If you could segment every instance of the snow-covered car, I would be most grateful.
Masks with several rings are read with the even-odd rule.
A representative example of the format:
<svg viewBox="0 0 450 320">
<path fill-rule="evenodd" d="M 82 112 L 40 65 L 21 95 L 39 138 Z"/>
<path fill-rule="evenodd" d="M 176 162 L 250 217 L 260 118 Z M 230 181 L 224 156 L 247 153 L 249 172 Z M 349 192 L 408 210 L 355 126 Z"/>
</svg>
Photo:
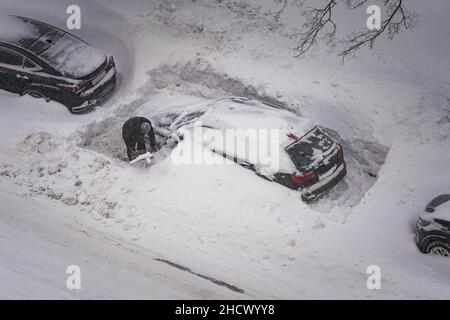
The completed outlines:
<svg viewBox="0 0 450 320">
<path fill-rule="evenodd" d="M 443 256 L 450 256 L 450 194 L 441 194 L 433 199 L 425 208 L 425 212 L 420 215 L 417 222 L 416 238 L 416 242 L 421 252 L 426 253 L 430 253 Z"/>
<path fill-rule="evenodd" d="M 93 47 L 77 37 L 53 26 L 32 19 L 16 16 L 1 17 L 0 24 L 0 89 L 23 95 L 28 95 L 38 98 L 44 98 L 48 101 L 53 100 L 63 104 L 73 113 L 83 112 L 100 103 L 112 93 L 116 85 L 116 70 L 114 60 L 112 56 Z"/>
<path fill-rule="evenodd" d="M 258 175 L 268 180 L 279 183 L 291 189 L 301 191 L 302 199 L 306 202 L 314 200 L 333 187 L 346 176 L 346 166 L 343 149 L 334 133 L 330 130 L 314 124 L 308 120 L 287 110 L 277 108 L 255 100 L 237 97 L 216 100 L 207 103 L 185 108 L 180 114 L 165 111 L 151 116 L 152 120 L 156 125 L 156 133 L 161 126 L 169 132 L 179 132 L 185 138 L 186 129 L 192 131 L 200 126 L 205 130 L 220 132 L 223 137 L 227 136 L 226 130 L 276 130 L 278 137 L 274 148 L 266 148 L 271 163 L 263 162 L 259 154 L 254 152 L 248 152 L 248 148 L 256 148 L 248 145 L 250 139 L 244 139 L 246 145 L 242 148 L 231 147 L 220 139 L 206 142 L 208 148 L 214 152 L 245 167 L 254 171 Z M 198 140 L 198 134 L 192 133 L 191 137 Z M 207 136 L 214 136 L 215 132 L 209 132 Z M 196 141 L 204 145 L 205 141 Z"/>
</svg>

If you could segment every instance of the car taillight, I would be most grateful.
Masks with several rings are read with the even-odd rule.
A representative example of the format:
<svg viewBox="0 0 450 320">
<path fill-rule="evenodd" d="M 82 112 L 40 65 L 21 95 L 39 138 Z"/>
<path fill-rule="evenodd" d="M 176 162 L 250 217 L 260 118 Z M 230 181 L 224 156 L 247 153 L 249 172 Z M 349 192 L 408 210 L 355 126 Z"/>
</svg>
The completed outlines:
<svg viewBox="0 0 450 320">
<path fill-rule="evenodd" d="M 76 85 L 59 84 L 58 87 L 62 90 L 67 92 L 76 93 L 80 91 L 80 86 Z"/>
<path fill-rule="evenodd" d="M 288 133 L 287 136 L 292 139 L 294 140 L 298 140 L 299 138 L 296 134 L 292 133 Z"/>
<path fill-rule="evenodd" d="M 291 175 L 291 179 L 292 183 L 297 184 L 295 185 L 302 184 L 303 184 L 315 177 L 315 172 L 312 170 L 310 170 L 300 174 L 301 173 L 298 173 Z"/>
<path fill-rule="evenodd" d="M 342 159 L 344 156 L 344 154 L 342 146 L 339 146 L 337 152 L 338 157 Z"/>
</svg>

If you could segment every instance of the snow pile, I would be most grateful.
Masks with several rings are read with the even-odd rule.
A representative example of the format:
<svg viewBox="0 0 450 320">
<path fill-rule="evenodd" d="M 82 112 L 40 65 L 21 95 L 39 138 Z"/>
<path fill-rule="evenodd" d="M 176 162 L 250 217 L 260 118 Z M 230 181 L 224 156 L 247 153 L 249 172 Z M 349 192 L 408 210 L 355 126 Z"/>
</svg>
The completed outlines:
<svg viewBox="0 0 450 320">
<path fill-rule="evenodd" d="M 114 194 L 108 193 L 115 181 L 120 178 L 115 171 L 111 161 L 98 155 L 82 152 L 75 146 L 69 144 L 61 138 L 45 132 L 37 132 L 29 135 L 17 145 L 16 152 L 19 160 L 13 165 L 7 164 L 2 165 L 0 175 L 13 180 L 15 184 L 27 187 L 29 195 L 45 195 L 51 199 L 60 201 L 69 206 L 78 205 L 81 211 L 87 213 L 95 220 L 101 220 L 106 219 L 104 223 L 110 223 L 107 219 L 112 219 L 116 223 L 126 222 L 125 228 L 129 229 L 142 223 L 133 218 L 133 209 L 127 206 L 126 197 L 116 198 Z M 125 184 L 119 188 L 121 194 L 127 193 Z"/>
</svg>

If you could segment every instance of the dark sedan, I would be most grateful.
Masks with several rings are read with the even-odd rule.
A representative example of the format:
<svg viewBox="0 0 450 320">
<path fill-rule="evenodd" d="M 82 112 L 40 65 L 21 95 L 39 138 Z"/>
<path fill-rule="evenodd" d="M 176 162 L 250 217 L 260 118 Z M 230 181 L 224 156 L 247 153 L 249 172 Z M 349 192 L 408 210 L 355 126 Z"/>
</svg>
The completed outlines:
<svg viewBox="0 0 450 320">
<path fill-rule="evenodd" d="M 66 106 L 73 113 L 81 113 L 102 102 L 112 93 L 116 85 L 116 69 L 113 57 L 91 46 L 77 37 L 57 28 L 42 22 L 27 18 L 15 16 L 7 16 L 1 25 L 7 29 L 0 34 L 0 89 L 23 95 L 27 94 L 33 97 L 56 101 Z"/>
</svg>

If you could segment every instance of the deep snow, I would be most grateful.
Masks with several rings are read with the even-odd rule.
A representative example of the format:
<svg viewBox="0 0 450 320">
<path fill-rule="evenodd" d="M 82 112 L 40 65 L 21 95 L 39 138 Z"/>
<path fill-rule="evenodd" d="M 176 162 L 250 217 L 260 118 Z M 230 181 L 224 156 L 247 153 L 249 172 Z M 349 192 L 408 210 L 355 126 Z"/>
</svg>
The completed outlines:
<svg viewBox="0 0 450 320">
<path fill-rule="evenodd" d="M 7 240 L 0 249 L 8 253 L 16 243 L 21 255 L 1 259 L 0 269 L 8 271 L 8 277 L 2 280 L 1 298 L 81 297 L 216 298 L 450 298 L 449 260 L 421 254 L 414 244 L 414 223 L 426 204 L 435 194 L 450 190 L 450 127 L 449 64 L 441 55 L 446 46 L 435 33 L 445 34 L 449 28 L 448 22 L 435 22 L 449 4 L 443 0 L 430 7 L 416 0 L 410 2 L 421 16 L 421 28 L 404 35 L 390 45 L 380 42 L 374 51 L 364 51 L 343 66 L 331 51 L 317 50 L 303 59 L 293 58 L 290 49 L 294 45 L 290 33 L 297 24 L 295 7 L 287 11 L 277 23 L 273 18 L 274 5 L 272 1 L 135 1 L 124 5 L 119 1 L 81 1 L 85 25 L 77 35 L 115 56 L 121 81 L 120 88 L 109 102 L 86 115 L 72 116 L 60 105 L 0 92 L 2 134 L 0 179 L 2 199 L 0 225 Z M 124 160 L 124 148 L 120 135 L 121 125 L 128 117 L 139 113 L 143 104 L 176 109 L 206 99 L 231 95 L 245 95 L 272 102 L 303 117 L 337 131 L 343 140 L 349 171 L 348 178 L 317 204 L 308 206 L 301 202 L 298 193 L 265 181 L 239 166 L 173 165 L 167 149 L 158 154 L 156 163 L 148 169 L 131 168 Z M 104 278 L 109 290 L 99 289 L 95 271 L 87 266 L 85 283 L 92 291 L 64 292 L 64 280 L 55 276 L 66 262 L 63 251 L 72 250 L 51 240 L 41 240 L 57 231 L 59 224 L 73 225 L 78 229 L 98 232 L 100 241 L 72 232 L 67 238 L 58 231 L 56 239 L 80 242 L 85 247 L 73 256 L 79 261 L 97 253 L 88 249 L 91 244 L 110 246 L 102 237 L 113 238 L 123 246 L 139 247 L 146 252 L 146 260 L 139 252 L 129 258 L 126 252 L 114 249 L 109 260 L 103 256 L 94 259 L 94 266 L 125 273 L 117 285 L 109 275 Z M 129 262 L 139 269 L 152 258 L 165 259 L 241 288 L 245 294 L 222 288 L 218 296 L 200 293 L 212 287 L 203 279 L 189 280 L 190 287 L 173 285 L 129 267 Z M 2 11 L 25 15 L 64 27 L 66 3 L 47 0 L 33 2 L 4 0 L 1 4 Z M 382 270 L 382 290 L 367 290 L 366 267 L 377 264 Z M 149 263 L 150 272 L 186 277 L 168 265 Z M 30 273 L 49 280 L 21 281 Z M 42 252 L 42 256 L 27 260 L 19 258 L 31 253 Z M 34 267 L 34 259 L 42 263 L 52 259 L 47 268 Z M 150 290 L 155 283 L 163 289 L 159 295 Z M 10 194 L 11 182 L 19 195 Z M 37 249 L 25 246 L 28 242 L 36 243 Z M 53 288 L 47 295 L 41 290 L 49 286 Z M 34 220 L 43 227 L 29 227 Z M 20 233 L 26 226 L 32 235 Z M 30 212 L 39 211 L 38 220 Z"/>
</svg>

